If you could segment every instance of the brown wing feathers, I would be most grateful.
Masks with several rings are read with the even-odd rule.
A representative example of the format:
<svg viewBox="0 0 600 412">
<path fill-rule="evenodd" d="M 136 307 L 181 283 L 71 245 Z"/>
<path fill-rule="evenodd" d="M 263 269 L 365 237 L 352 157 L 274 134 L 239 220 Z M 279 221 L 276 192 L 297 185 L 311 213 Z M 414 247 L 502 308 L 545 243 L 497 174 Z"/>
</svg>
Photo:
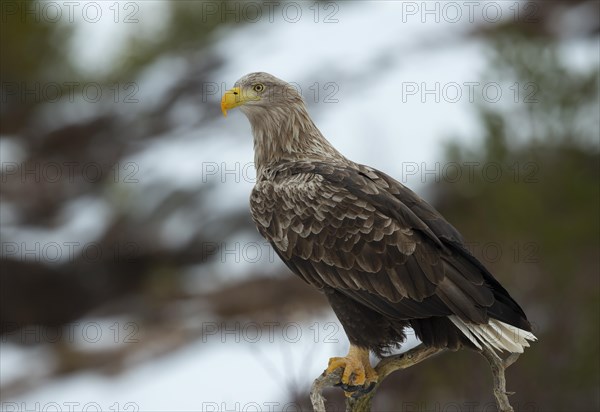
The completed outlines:
<svg viewBox="0 0 600 412">
<path fill-rule="evenodd" d="M 502 313 L 516 304 L 503 289 L 494 289 L 495 281 L 490 285 L 487 278 L 492 276 L 479 264 L 475 265 L 463 246 L 460 234 L 431 207 L 412 192 L 388 176 L 369 168 L 358 169 L 315 162 L 283 163 L 271 172 L 270 179 L 258 183 L 252 195 L 253 215 L 261 233 L 271 241 L 280 256 L 292 270 L 315 287 L 333 287 L 352 299 L 379 313 L 398 319 L 415 319 L 454 314 L 466 321 L 486 324 L 489 310 L 493 315 L 495 305 Z M 515 324 L 515 319 L 503 315 L 500 319 Z M 276 203 L 263 200 L 268 194 Z M 500 308 L 497 303 L 497 295 L 501 296 Z"/>
</svg>

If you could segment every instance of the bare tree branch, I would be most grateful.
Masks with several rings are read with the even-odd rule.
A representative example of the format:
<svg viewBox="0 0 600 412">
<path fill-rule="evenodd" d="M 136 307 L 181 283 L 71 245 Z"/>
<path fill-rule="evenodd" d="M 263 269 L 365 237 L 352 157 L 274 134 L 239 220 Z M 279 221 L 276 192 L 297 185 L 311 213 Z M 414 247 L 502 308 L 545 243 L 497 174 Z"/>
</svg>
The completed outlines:
<svg viewBox="0 0 600 412">
<path fill-rule="evenodd" d="M 310 397 L 314 412 L 326 412 L 325 403 L 325 399 L 322 394 L 323 390 L 329 387 L 333 387 L 341 381 L 341 377 L 343 372 L 340 368 L 331 373 L 326 375 L 324 371 L 319 377 L 317 377 L 313 382 L 310 392 Z"/>
<path fill-rule="evenodd" d="M 408 368 L 434 355 L 446 350 L 420 345 L 404 353 L 383 358 L 377 365 L 375 369 L 379 377 L 377 384 L 371 391 L 358 398 L 347 398 L 346 403 L 346 411 L 351 412 L 366 412 L 371 410 L 371 402 L 376 391 L 380 384 L 388 375 L 397 370 Z M 342 369 L 338 369 L 329 375 L 321 374 L 313 383 L 310 394 L 312 405 L 315 412 L 326 412 L 325 405 L 325 400 L 321 392 L 328 387 L 334 387 L 340 383 Z"/>
<path fill-rule="evenodd" d="M 408 368 L 447 350 L 420 345 L 404 353 L 383 358 L 377 365 L 375 369 L 379 377 L 377 384 L 371 391 L 357 398 L 346 398 L 346 412 L 370 412 L 372 400 L 378 388 L 385 378 L 395 371 Z M 493 351 L 486 349 L 480 352 L 488 361 L 493 375 L 494 394 L 498 408 L 500 412 L 515 412 L 508 400 L 508 395 L 513 394 L 506 391 L 505 370 L 518 359 L 519 354 L 512 354 L 503 360 Z M 329 375 L 322 374 L 314 380 L 309 394 L 314 412 L 326 412 L 325 399 L 322 394 L 324 389 L 340 385 L 342 370 L 338 369 Z"/>
<path fill-rule="evenodd" d="M 508 395 L 512 395 L 514 393 L 506 391 L 506 387 L 505 370 L 515 362 L 519 358 L 520 354 L 518 353 L 513 353 L 503 360 L 494 352 L 486 348 L 481 353 L 488 361 L 493 375 L 493 390 L 499 412 L 515 412 L 508 399 Z"/>
</svg>

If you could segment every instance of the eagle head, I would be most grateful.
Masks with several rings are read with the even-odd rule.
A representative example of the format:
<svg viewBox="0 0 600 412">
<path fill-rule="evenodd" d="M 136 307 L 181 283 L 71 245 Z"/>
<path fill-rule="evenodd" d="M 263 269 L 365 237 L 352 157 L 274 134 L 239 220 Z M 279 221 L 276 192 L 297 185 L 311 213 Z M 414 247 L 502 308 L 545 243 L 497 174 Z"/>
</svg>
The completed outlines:
<svg viewBox="0 0 600 412">
<path fill-rule="evenodd" d="M 245 75 L 236 82 L 233 87 L 225 92 L 222 98 L 221 107 L 224 116 L 226 116 L 228 110 L 239 107 L 246 116 L 250 116 L 264 110 L 275 111 L 298 105 L 303 106 L 304 104 L 301 96 L 299 92 L 293 85 L 265 72 L 256 72 Z"/>
</svg>

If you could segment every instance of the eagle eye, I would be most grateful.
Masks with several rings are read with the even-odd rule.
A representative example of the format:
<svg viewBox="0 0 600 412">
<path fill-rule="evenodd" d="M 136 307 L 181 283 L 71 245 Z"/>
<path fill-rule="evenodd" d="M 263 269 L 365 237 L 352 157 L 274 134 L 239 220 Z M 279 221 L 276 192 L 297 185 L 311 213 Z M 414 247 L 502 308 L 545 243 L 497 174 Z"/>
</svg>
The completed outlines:
<svg viewBox="0 0 600 412">
<path fill-rule="evenodd" d="M 253 90 L 258 93 L 262 92 L 264 90 L 265 86 L 263 84 L 259 83 L 258 83 L 253 86 Z"/>
</svg>

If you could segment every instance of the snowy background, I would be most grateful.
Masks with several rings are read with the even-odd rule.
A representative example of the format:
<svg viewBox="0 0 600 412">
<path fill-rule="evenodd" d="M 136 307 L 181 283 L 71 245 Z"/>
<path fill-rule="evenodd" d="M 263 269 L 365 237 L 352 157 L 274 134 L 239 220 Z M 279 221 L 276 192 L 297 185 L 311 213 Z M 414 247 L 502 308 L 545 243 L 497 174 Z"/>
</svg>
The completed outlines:
<svg viewBox="0 0 600 412">
<path fill-rule="evenodd" d="M 554 92 L 532 81 L 498 71 L 493 33 L 521 23 L 544 48 L 552 46 L 561 65 L 573 73 L 595 73 L 599 65 L 597 2 L 546 5 L 514 1 L 457 3 L 417 2 L 285 2 L 275 7 L 258 3 L 200 2 L 77 2 L 71 18 L 68 7 L 59 2 L 7 2 L 2 14 L 14 27 L 43 25 L 49 47 L 64 56 L 45 70 L 43 56 L 22 82 L 5 67 L 3 124 L 0 140 L 3 192 L 0 201 L 2 260 L 14 263 L 3 270 L 4 289 L 19 305 L 5 303 L 0 358 L 1 410 L 298 410 L 312 380 L 325 368 L 328 357 L 346 353 L 348 343 L 334 316 L 317 296 L 314 310 L 273 309 L 232 316 L 224 306 L 244 304 L 244 281 L 285 282 L 290 275 L 249 223 L 248 197 L 254 181 L 252 142 L 249 123 L 238 110 L 223 119 L 218 108 L 222 92 L 248 72 L 265 71 L 298 85 L 321 132 L 348 158 L 383 170 L 431 201 L 436 200 L 434 185 L 445 178 L 449 143 L 471 150 L 482 148 L 487 126 L 479 114 L 493 110 L 525 117 L 533 102 Z M 63 297 L 51 286 L 39 309 L 28 311 L 52 275 L 77 278 L 82 289 L 65 290 Z M 524 144 L 532 133 L 534 122 L 513 124 L 512 144 Z M 110 284 L 134 273 L 149 274 L 118 291 Z M 597 131 L 597 104 L 578 113 Z M 598 135 L 582 139 L 587 151 L 598 152 Z M 27 279 L 29 263 L 44 273 L 20 284 L 13 278 Z M 93 91 L 80 85 L 100 84 L 103 97 L 94 102 Z M 214 307 L 219 291 L 238 288 L 238 298 L 223 296 Z M 73 100 L 67 97 L 65 83 L 79 81 Z M 61 86 L 61 97 L 51 102 L 49 83 Z M 267 297 L 248 297 L 249 305 L 268 304 Z M 124 254 L 135 262 L 122 270 L 104 263 L 131 263 Z M 104 290 L 101 296 L 88 299 L 82 291 Z M 25 85 L 38 84 L 39 90 L 27 94 Z M 74 179 L 69 179 L 67 162 L 73 163 Z M 53 305 L 66 307 L 53 318 Z M 99 169 L 103 179 L 91 178 Z M 405 348 L 417 343 L 411 336 Z"/>
</svg>

